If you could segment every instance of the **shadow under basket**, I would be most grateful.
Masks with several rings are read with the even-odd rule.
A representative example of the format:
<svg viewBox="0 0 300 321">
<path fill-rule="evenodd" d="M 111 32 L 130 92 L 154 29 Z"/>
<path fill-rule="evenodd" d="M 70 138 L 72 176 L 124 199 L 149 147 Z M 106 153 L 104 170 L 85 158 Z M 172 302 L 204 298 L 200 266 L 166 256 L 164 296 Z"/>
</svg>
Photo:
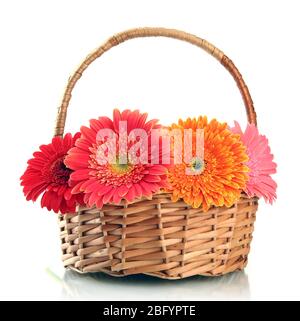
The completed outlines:
<svg viewBox="0 0 300 321">
<path fill-rule="evenodd" d="M 232 208 L 222 207 L 213 207 L 206 212 L 200 208 L 194 209 L 182 201 L 173 202 L 169 193 L 153 195 L 153 200 L 139 200 L 129 204 L 113 205 L 106 205 L 101 209 L 80 207 L 76 213 L 59 216 L 63 256 L 64 266 L 75 270 L 81 273 L 94 272 L 102 272 L 116 276 L 123 276 L 141 273 L 168 279 L 179 279 L 195 275 L 220 275 L 242 269 L 246 266 L 258 203 L 257 198 L 248 198 L 244 193 Z"/>
</svg>

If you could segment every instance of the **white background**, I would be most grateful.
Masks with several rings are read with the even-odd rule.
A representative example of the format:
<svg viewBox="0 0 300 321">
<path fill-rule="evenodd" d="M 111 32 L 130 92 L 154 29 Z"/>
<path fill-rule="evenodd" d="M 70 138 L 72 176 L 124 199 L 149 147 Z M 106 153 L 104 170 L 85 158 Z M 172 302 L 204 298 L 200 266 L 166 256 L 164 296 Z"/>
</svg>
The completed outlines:
<svg viewBox="0 0 300 321">
<path fill-rule="evenodd" d="M 299 208 L 300 164 L 299 141 L 299 95 L 300 55 L 299 34 L 300 26 L 298 1 L 104 1 L 12 1 L 0 1 L 0 55 L 1 169 L 0 184 L 1 205 L 0 222 L 0 299 L 68 299 L 72 298 L 117 299 L 174 299 L 300 299 L 299 246 L 300 212 Z M 103 276 L 83 276 L 64 271 L 61 263 L 56 215 L 24 200 L 18 180 L 26 166 L 26 162 L 39 145 L 51 141 L 57 107 L 69 74 L 87 54 L 114 33 L 130 28 L 142 26 L 159 26 L 181 29 L 205 38 L 223 50 L 237 65 L 250 89 L 255 103 L 260 131 L 268 136 L 278 164 L 278 200 L 274 206 L 260 204 L 248 266 L 245 271 L 220 278 L 195 278 L 173 282 L 140 277 L 119 279 Z M 232 78 L 218 62 L 196 47 L 172 39 L 140 39 L 128 42 L 108 52 L 88 69 L 76 87 L 70 106 L 66 129 L 73 132 L 93 117 L 110 114 L 113 108 L 138 108 L 165 123 L 169 123 L 183 117 L 203 114 L 233 123 L 234 119 L 247 123 L 241 98 Z"/>
</svg>

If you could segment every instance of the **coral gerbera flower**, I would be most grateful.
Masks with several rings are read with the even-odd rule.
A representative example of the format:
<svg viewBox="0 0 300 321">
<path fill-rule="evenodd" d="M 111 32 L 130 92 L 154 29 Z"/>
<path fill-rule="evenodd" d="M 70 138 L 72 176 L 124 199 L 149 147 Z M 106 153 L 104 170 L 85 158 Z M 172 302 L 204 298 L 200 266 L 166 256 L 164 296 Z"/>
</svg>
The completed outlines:
<svg viewBox="0 0 300 321">
<path fill-rule="evenodd" d="M 276 197 L 276 191 L 277 185 L 270 175 L 276 173 L 277 164 L 273 161 L 273 157 L 266 136 L 260 135 L 257 128 L 254 124 L 248 124 L 244 133 L 243 132 L 238 122 L 235 122 L 235 126 L 231 128 L 232 132 L 240 135 L 242 141 L 247 148 L 247 153 L 249 157 L 249 161 L 245 164 L 250 168 L 249 179 L 246 186 L 245 191 L 249 197 L 257 196 L 260 197 L 264 197 L 265 201 L 272 204 Z"/>
<path fill-rule="evenodd" d="M 65 166 L 64 159 L 69 149 L 73 147 L 80 134 L 80 132 L 73 136 L 69 133 L 62 137 L 54 137 L 49 145 L 40 145 L 40 151 L 36 151 L 33 155 L 33 158 L 28 161 L 28 166 L 21 178 L 21 185 L 27 200 L 36 201 L 38 197 L 42 194 L 41 202 L 41 206 L 58 213 L 60 211 L 61 213 L 74 212 L 76 207 L 77 203 L 82 204 L 83 200 L 82 194 L 73 195 L 71 194 L 72 184 L 69 179 L 72 171 Z"/>
<path fill-rule="evenodd" d="M 208 123 L 207 117 L 189 118 L 184 121 L 180 119 L 178 123 L 171 126 L 171 129 L 177 129 L 181 130 L 183 138 L 185 129 L 192 129 L 194 138 L 193 147 L 193 155 L 195 155 L 195 132 L 199 129 L 203 129 L 204 151 L 204 159 L 192 158 L 189 163 L 183 162 L 170 167 L 168 177 L 173 195 L 173 201 L 177 201 L 180 197 L 189 205 L 195 208 L 202 206 L 205 212 L 212 206 L 224 206 L 231 207 L 240 196 L 241 190 L 246 186 L 248 167 L 243 163 L 248 160 L 245 148 L 241 142 L 238 135 L 232 134 L 228 129 L 226 123 L 220 123 L 214 119 Z M 190 175 L 188 170 L 193 170 L 193 175 Z"/>
<path fill-rule="evenodd" d="M 117 148 L 116 161 L 103 163 L 99 157 L 99 150 L 107 148 L 106 152 L 109 152 L 109 143 L 103 139 L 99 139 L 98 134 L 102 129 L 107 129 L 112 131 L 118 142 L 120 137 L 119 126 L 120 122 L 126 122 L 127 126 L 126 132 L 128 136 L 133 129 L 141 129 L 145 131 L 147 142 L 147 161 L 150 150 L 150 136 L 151 130 L 160 127 L 155 120 L 147 121 L 147 114 L 141 114 L 138 110 L 134 111 L 126 110 L 121 113 L 119 110 L 114 110 L 113 116 L 113 120 L 106 117 L 102 117 L 90 120 L 90 127 L 81 126 L 81 138 L 76 142 L 75 147 L 70 150 L 65 160 L 67 165 L 74 171 L 71 175 L 71 179 L 76 183 L 71 193 L 85 192 L 84 202 L 90 206 L 96 205 L 99 209 L 105 204 L 112 203 L 119 204 L 122 199 L 130 202 L 143 196 L 150 197 L 155 193 L 166 186 L 166 179 L 167 167 L 159 164 L 155 165 L 150 162 L 145 163 L 129 161 L 125 164 L 120 161 L 120 157 L 119 148 Z M 137 141 L 126 141 L 127 147 L 132 146 Z"/>
</svg>

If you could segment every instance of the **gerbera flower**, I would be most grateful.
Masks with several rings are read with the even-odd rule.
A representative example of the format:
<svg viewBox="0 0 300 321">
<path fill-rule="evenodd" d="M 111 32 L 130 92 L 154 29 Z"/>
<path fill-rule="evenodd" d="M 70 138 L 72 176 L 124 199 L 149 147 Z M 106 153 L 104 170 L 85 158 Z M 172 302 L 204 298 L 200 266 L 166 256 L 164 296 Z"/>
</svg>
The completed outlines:
<svg viewBox="0 0 300 321">
<path fill-rule="evenodd" d="M 249 161 L 245 164 L 250 168 L 249 179 L 246 185 L 245 191 L 249 197 L 257 196 L 258 197 L 264 197 L 265 201 L 272 204 L 276 197 L 276 191 L 277 185 L 270 175 L 276 173 L 277 164 L 273 161 L 273 157 L 266 136 L 260 135 L 256 126 L 252 124 L 248 124 L 244 133 L 243 132 L 238 122 L 235 122 L 235 126 L 231 129 L 233 133 L 239 134 L 243 143 L 247 148 L 247 153 L 249 157 Z"/>
<path fill-rule="evenodd" d="M 197 118 L 189 118 L 184 121 L 180 119 L 178 123 L 171 126 L 171 129 L 180 129 L 183 137 L 185 129 L 192 129 L 193 135 L 193 155 L 195 155 L 195 134 L 198 129 L 203 129 L 204 149 L 204 155 L 203 159 L 195 157 L 189 163 L 183 162 L 170 167 L 168 177 L 173 195 L 173 201 L 177 201 L 180 197 L 189 205 L 195 208 L 202 206 L 205 212 L 212 206 L 224 206 L 231 207 L 240 196 L 241 190 L 246 186 L 248 167 L 243 163 L 248 160 L 245 148 L 241 142 L 238 135 L 232 134 L 227 128 L 227 123 L 220 123 L 214 119 L 209 123 L 206 117 Z"/>
<path fill-rule="evenodd" d="M 75 147 L 70 150 L 65 161 L 67 166 L 75 171 L 71 174 L 71 178 L 75 183 L 72 193 L 85 192 L 84 201 L 90 206 L 96 205 L 99 209 L 105 204 L 111 203 L 118 204 L 123 199 L 129 202 L 142 197 L 150 197 L 155 193 L 166 186 L 166 174 L 167 170 L 166 166 L 151 164 L 151 162 L 146 163 L 129 161 L 125 164 L 120 161 L 120 157 L 119 148 L 117 148 L 116 161 L 113 163 L 107 162 L 103 164 L 99 158 L 99 153 L 105 146 L 109 151 L 109 143 L 103 139 L 99 139 L 98 134 L 101 129 L 106 129 L 111 130 L 118 140 L 120 137 L 119 127 L 120 121 L 126 122 L 128 136 L 133 129 L 143 129 L 146 134 L 147 143 L 149 148 L 137 152 L 141 155 L 147 151 L 147 160 L 150 159 L 150 134 L 152 129 L 156 129 L 160 127 L 157 120 L 153 120 L 147 121 L 147 114 L 141 114 L 138 110 L 134 111 L 126 110 L 122 112 L 116 109 L 114 111 L 112 120 L 106 117 L 102 117 L 90 120 L 90 127 L 81 126 L 81 138 L 77 140 Z M 128 148 L 137 142 L 124 140 Z"/>
<path fill-rule="evenodd" d="M 71 134 L 67 133 L 64 137 L 54 137 L 49 145 L 40 145 L 40 151 L 36 151 L 33 155 L 33 158 L 28 161 L 28 166 L 21 178 L 21 185 L 27 200 L 36 201 L 38 197 L 42 194 L 41 202 L 41 206 L 58 213 L 60 211 L 61 213 L 74 212 L 77 204 L 83 204 L 83 199 L 82 194 L 73 195 L 71 194 L 72 186 L 71 188 L 72 183 L 69 179 L 72 171 L 65 165 L 64 160 L 69 149 L 74 146 L 75 142 L 81 134 L 79 133 L 75 134 L 73 138 Z"/>
</svg>

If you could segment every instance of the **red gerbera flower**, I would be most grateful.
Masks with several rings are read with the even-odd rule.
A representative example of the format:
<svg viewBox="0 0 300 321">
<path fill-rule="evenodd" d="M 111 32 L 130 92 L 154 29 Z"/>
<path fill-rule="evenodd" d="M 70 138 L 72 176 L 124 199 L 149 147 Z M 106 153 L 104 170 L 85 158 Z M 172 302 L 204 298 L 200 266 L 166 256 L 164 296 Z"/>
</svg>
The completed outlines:
<svg viewBox="0 0 300 321">
<path fill-rule="evenodd" d="M 74 212 L 77 204 L 83 204 L 83 199 L 82 194 L 73 195 L 71 194 L 72 186 L 72 182 L 69 180 L 72 170 L 65 165 L 64 160 L 68 150 L 74 146 L 76 140 L 80 137 L 80 133 L 75 134 L 73 138 L 70 132 L 63 137 L 54 137 L 49 145 L 40 145 L 40 151 L 36 151 L 33 155 L 33 158 L 28 161 L 28 166 L 21 178 L 21 185 L 27 200 L 36 201 L 38 197 L 42 194 L 41 202 L 41 206 L 58 213 L 60 211 L 61 213 Z"/>
<path fill-rule="evenodd" d="M 90 206 L 96 205 L 99 209 L 105 204 L 112 203 L 119 204 L 122 199 L 130 202 L 137 198 L 146 197 L 150 197 L 161 189 L 167 186 L 167 167 L 159 164 L 143 163 L 134 163 L 129 160 L 125 165 L 119 161 L 120 154 L 116 154 L 116 163 L 100 164 L 98 157 L 99 148 L 102 148 L 105 143 L 97 138 L 100 129 L 110 129 L 118 139 L 120 135 L 119 128 L 120 121 L 126 122 L 127 126 L 127 133 L 129 136 L 132 129 L 142 129 L 147 135 L 148 146 L 145 150 L 148 159 L 150 159 L 150 133 L 152 129 L 160 128 L 156 120 L 147 121 L 147 114 L 141 114 L 138 110 L 134 111 L 126 110 L 121 113 L 119 110 L 114 110 L 113 116 L 113 120 L 106 117 L 102 117 L 90 120 L 90 127 L 81 126 L 81 137 L 77 141 L 74 148 L 70 150 L 66 158 L 65 163 L 74 171 L 71 175 L 71 178 L 76 184 L 71 193 L 85 192 L 84 201 Z M 128 148 L 137 142 L 126 142 Z M 141 149 L 140 156 L 143 152 Z"/>
</svg>

